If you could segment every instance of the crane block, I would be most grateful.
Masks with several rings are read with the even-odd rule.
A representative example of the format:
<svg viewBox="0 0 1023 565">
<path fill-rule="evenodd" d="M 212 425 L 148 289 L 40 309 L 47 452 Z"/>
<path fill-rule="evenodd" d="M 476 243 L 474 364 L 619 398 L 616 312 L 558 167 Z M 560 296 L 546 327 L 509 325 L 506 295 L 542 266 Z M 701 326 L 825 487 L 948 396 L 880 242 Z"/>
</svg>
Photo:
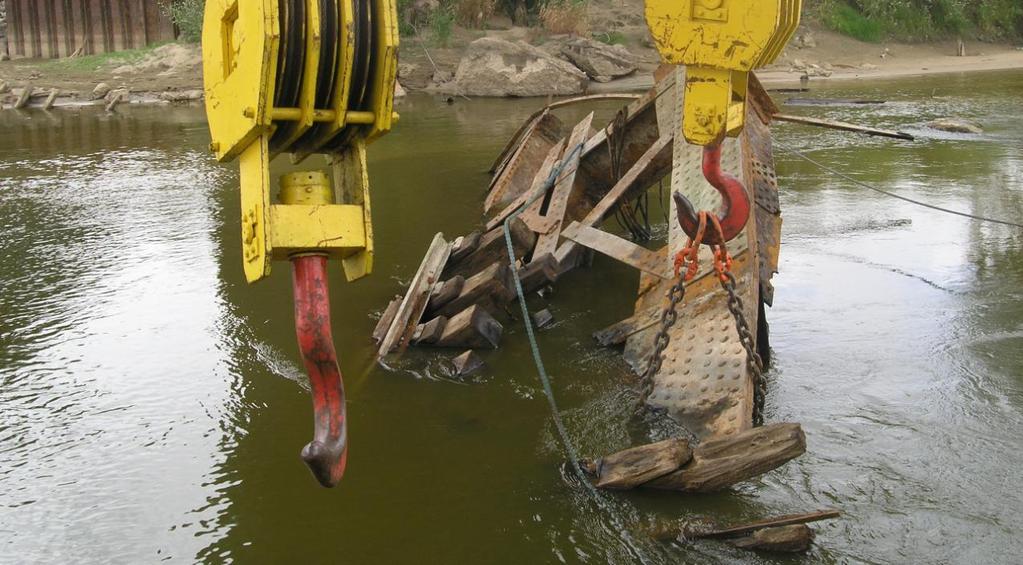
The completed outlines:
<svg viewBox="0 0 1023 565">
<path fill-rule="evenodd" d="M 272 260 L 287 260 L 308 250 L 340 259 L 350 280 L 369 274 L 372 266 L 372 233 L 369 214 L 369 183 L 365 168 L 365 145 L 389 131 L 397 119 L 393 106 L 398 50 L 398 14 L 395 0 L 207 0 L 203 33 L 204 76 L 212 152 L 221 161 L 239 160 L 241 186 L 243 262 L 247 280 L 252 283 L 270 275 Z M 314 154 L 325 154 L 331 163 L 338 208 L 318 210 L 312 216 L 292 212 L 284 202 L 275 203 L 270 167 L 276 155 L 289 154 L 295 164 Z M 343 246 L 322 241 L 325 233 L 346 234 Z"/>
<path fill-rule="evenodd" d="M 727 135 L 737 135 L 743 126 L 748 72 L 774 62 L 799 25 L 802 0 L 647 0 L 645 12 L 647 22 L 659 52 L 668 63 L 687 66 L 684 105 L 683 134 L 686 140 L 696 145 L 712 145 Z"/>
</svg>

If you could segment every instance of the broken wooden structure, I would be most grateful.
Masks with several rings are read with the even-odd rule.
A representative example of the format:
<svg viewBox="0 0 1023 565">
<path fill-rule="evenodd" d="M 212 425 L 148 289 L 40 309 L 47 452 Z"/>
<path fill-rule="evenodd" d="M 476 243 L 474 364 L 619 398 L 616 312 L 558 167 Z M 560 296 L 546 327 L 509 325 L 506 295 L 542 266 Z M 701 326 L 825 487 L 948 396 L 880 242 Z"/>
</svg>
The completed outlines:
<svg viewBox="0 0 1023 565">
<path fill-rule="evenodd" d="M 413 345 L 473 349 L 498 347 L 509 303 L 515 300 L 514 277 L 517 273 L 526 294 L 555 284 L 564 273 L 588 263 L 595 251 L 638 270 L 638 294 L 633 315 L 593 335 L 602 346 L 622 347 L 625 359 L 638 375 L 646 371 L 670 288 L 675 282 L 673 259 L 688 239 L 676 221 L 675 201 L 672 197 L 667 243 L 657 247 L 639 244 L 602 229 L 604 222 L 615 214 L 628 214 L 649 189 L 669 180 L 672 192 L 684 193 L 697 209 L 718 210 L 721 197 L 702 175 L 703 148 L 675 141 L 675 132 L 680 132 L 685 68 L 661 67 L 655 88 L 625 106 L 610 124 L 595 130 L 592 113 L 573 126 L 563 123 L 548 107 L 530 117 L 496 160 L 479 231 L 449 241 L 438 233 L 405 294 L 390 303 L 374 333 L 381 362 Z M 776 468 L 806 451 L 805 437 L 798 423 L 753 427 L 754 383 L 726 296 L 713 272 L 710 251 L 701 250 L 701 269 L 690 283 L 647 403 L 671 415 L 692 433 L 695 441 L 675 439 L 633 448 L 584 465 L 598 487 L 618 489 L 647 488 L 697 493 L 718 491 Z M 754 76 L 750 79 L 745 129 L 740 136 L 722 142 L 722 169 L 742 182 L 755 205 L 744 230 L 728 244 L 745 317 L 756 333 L 756 348 L 766 361 L 769 352 L 765 308 L 773 302 L 772 276 L 777 272 L 782 224 L 769 124 L 779 110 Z M 796 527 L 744 537 L 749 547 L 797 547 L 810 533 Z M 504 229 L 507 224 L 516 261 L 509 259 Z"/>
</svg>

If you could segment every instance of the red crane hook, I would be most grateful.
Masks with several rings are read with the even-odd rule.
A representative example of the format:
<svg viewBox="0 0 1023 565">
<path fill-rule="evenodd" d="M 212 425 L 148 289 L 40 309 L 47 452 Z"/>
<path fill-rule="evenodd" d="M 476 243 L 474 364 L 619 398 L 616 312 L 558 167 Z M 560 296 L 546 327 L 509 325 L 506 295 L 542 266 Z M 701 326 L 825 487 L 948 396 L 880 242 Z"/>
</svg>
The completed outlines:
<svg viewBox="0 0 1023 565">
<path fill-rule="evenodd" d="M 739 180 L 725 173 L 721 168 L 721 144 L 716 144 L 704 147 L 703 164 L 703 173 L 708 182 L 719 192 L 722 198 L 721 212 L 717 215 L 721 228 L 722 234 L 708 232 L 704 235 L 703 242 L 709 245 L 720 245 L 735 238 L 744 228 L 748 220 L 751 209 L 751 205 L 747 191 Z M 678 221 L 685 233 L 691 238 L 695 238 L 699 227 L 699 220 L 697 212 L 690 201 L 678 191 L 673 196 L 676 204 Z"/>
<path fill-rule="evenodd" d="M 299 347 L 309 376 L 314 410 L 314 438 L 302 451 L 302 458 L 323 487 L 333 487 L 340 481 L 345 471 L 347 458 L 347 433 L 345 399 L 342 377 L 332 337 L 326 256 L 311 254 L 293 257 L 293 287 L 296 328 Z"/>
</svg>

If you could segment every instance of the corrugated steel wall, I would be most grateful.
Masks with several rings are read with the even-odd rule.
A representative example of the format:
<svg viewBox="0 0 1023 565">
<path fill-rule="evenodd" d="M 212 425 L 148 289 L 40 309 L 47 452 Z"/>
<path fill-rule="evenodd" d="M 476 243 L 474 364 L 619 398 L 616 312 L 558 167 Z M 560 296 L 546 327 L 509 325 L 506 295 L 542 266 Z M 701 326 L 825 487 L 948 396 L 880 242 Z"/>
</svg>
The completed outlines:
<svg viewBox="0 0 1023 565">
<path fill-rule="evenodd" d="M 161 3 L 157 0 L 6 0 L 8 53 L 12 57 L 53 58 L 69 56 L 81 48 L 84 55 L 144 47 L 152 43 L 175 39 L 175 26 L 163 12 Z"/>
</svg>

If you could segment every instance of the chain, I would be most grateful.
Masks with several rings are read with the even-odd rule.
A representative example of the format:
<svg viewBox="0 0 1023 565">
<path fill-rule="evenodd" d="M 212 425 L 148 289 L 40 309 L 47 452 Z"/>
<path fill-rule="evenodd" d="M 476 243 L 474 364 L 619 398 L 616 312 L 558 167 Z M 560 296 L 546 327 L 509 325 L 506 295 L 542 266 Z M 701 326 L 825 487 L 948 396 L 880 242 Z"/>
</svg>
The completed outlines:
<svg viewBox="0 0 1023 565">
<path fill-rule="evenodd" d="M 763 362 L 754 345 L 755 341 L 745 315 L 744 305 L 736 290 L 736 278 L 730 270 L 721 270 L 719 274 L 722 287 L 728 295 L 728 308 L 734 317 L 740 341 L 746 353 L 746 367 L 753 379 L 754 389 L 753 424 L 756 428 L 764 424 L 764 410 L 766 395 L 766 379 L 763 373 Z"/>
<path fill-rule="evenodd" d="M 678 321 L 678 306 L 685 298 L 685 283 L 693 279 L 699 271 L 698 254 L 709 222 L 718 234 L 722 233 L 718 218 L 706 212 L 699 212 L 700 223 L 696 236 L 688 241 L 687 245 L 675 258 L 675 272 L 677 280 L 668 294 L 669 303 L 662 312 L 660 326 L 648 364 L 640 382 L 640 393 L 634 414 L 639 415 L 646 405 L 654 389 L 654 379 L 662 367 L 665 351 L 670 343 L 670 330 Z M 762 360 L 755 347 L 755 337 L 746 318 L 744 305 L 736 290 L 737 282 L 731 270 L 732 259 L 723 243 L 710 246 L 714 254 L 714 269 L 728 298 L 727 305 L 735 321 L 738 336 L 746 354 L 746 367 L 754 382 L 753 425 L 758 427 L 764 424 L 764 409 L 766 398 L 766 382 Z"/>
<path fill-rule="evenodd" d="M 640 383 L 640 395 L 635 408 L 635 415 L 641 415 L 654 388 L 654 378 L 660 370 L 663 363 L 663 353 L 670 343 L 669 330 L 677 323 L 678 313 L 678 305 L 684 300 L 685 294 L 684 277 L 679 273 L 675 286 L 674 284 L 668 294 L 669 304 L 661 313 L 660 329 L 656 335 L 654 348 Z"/>
</svg>

